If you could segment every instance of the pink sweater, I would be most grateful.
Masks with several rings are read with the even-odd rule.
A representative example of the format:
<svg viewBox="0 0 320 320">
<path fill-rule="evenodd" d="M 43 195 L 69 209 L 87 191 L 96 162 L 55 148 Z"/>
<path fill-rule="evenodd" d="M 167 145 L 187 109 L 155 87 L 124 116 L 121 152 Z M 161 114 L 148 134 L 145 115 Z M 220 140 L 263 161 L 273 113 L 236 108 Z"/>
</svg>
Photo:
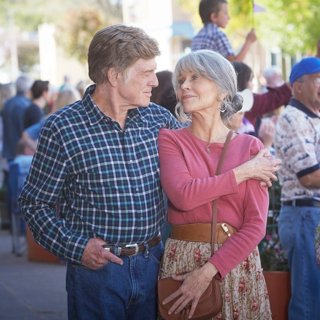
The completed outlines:
<svg viewBox="0 0 320 320">
<path fill-rule="evenodd" d="M 161 129 L 159 137 L 160 174 L 163 188 L 169 200 L 168 219 L 171 224 L 206 223 L 211 223 L 211 201 L 218 198 L 218 222 L 227 222 L 239 231 L 228 239 L 224 244 L 213 256 L 210 261 L 218 270 L 222 278 L 248 256 L 262 239 L 265 234 L 269 199 L 266 187 L 261 187 L 257 180 L 248 180 L 237 186 L 232 169 L 253 157 L 264 146 L 257 138 L 244 134 L 239 134 L 230 142 L 220 176 L 215 176 L 216 167 L 223 147 L 221 143 L 210 143 L 210 154 L 206 149 L 207 143 L 191 134 L 187 128 L 177 130 Z"/>
</svg>

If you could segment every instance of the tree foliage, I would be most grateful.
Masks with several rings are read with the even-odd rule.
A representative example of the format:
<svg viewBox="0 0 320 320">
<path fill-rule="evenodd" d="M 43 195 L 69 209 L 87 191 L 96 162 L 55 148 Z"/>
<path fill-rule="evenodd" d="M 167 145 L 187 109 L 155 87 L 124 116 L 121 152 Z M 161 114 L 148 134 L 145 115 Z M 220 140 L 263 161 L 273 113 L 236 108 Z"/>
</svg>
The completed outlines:
<svg viewBox="0 0 320 320">
<path fill-rule="evenodd" d="M 87 52 L 89 44 L 95 32 L 105 26 L 121 22 L 121 9 L 120 2 L 118 1 L 102 0 L 87 0 L 87 1 L 77 1 L 77 10 L 74 6 L 65 12 L 63 22 L 56 22 L 58 33 L 57 41 L 58 41 L 69 55 L 76 58 L 81 62 L 85 62 L 87 58 Z M 83 3 L 79 6 L 79 2 Z"/>
<path fill-rule="evenodd" d="M 22 43 L 18 48 L 18 55 L 19 69 L 23 72 L 30 72 L 30 68 L 35 65 L 38 64 L 39 60 L 39 52 L 37 46 L 33 43 L 28 42 L 30 43 Z"/>
<path fill-rule="evenodd" d="M 121 0 L 57 0 L 53 1 L 39 0 L 0 0 L 0 26 L 7 28 L 13 24 L 22 31 L 37 31 L 39 25 L 43 23 L 49 23 L 55 25 L 56 29 L 56 38 L 58 42 L 63 48 L 65 52 L 81 61 L 86 59 L 88 45 L 94 33 L 103 26 L 121 22 Z M 24 59 L 24 61 L 33 61 L 28 57 L 24 57 L 20 54 L 19 59 Z M 31 50 L 24 50 L 23 53 L 27 54 Z"/>
<path fill-rule="evenodd" d="M 65 11 L 74 6 L 80 1 L 72 0 L 67 1 L 59 0 L 51 1 L 37 0 L 0 0 L 0 22 L 3 27 L 8 23 L 8 19 L 11 18 L 14 22 L 17 27 L 24 31 L 36 31 L 39 24 L 46 23 L 52 23 L 56 24 L 60 20 L 62 19 Z"/>
<path fill-rule="evenodd" d="M 266 9 L 265 13 L 257 14 L 257 21 L 265 42 L 267 44 L 275 43 L 277 45 L 285 52 L 293 55 L 298 52 L 309 54 L 315 54 L 316 44 L 320 37 L 320 0 L 297 0 L 293 1 L 289 0 L 280 0 L 276 1 L 264 0 L 258 0 Z"/>
<path fill-rule="evenodd" d="M 96 9 L 91 7 L 84 6 L 75 11 L 73 9 L 67 13 L 65 17 L 64 24 L 60 26 L 60 30 L 59 35 L 61 35 L 64 31 L 65 33 L 64 37 L 57 38 L 58 42 L 65 48 L 66 53 L 82 62 L 85 62 L 87 58 L 87 52 L 89 44 L 95 32 L 100 29 L 104 26 L 104 21 L 103 17 L 100 12 Z"/>
</svg>

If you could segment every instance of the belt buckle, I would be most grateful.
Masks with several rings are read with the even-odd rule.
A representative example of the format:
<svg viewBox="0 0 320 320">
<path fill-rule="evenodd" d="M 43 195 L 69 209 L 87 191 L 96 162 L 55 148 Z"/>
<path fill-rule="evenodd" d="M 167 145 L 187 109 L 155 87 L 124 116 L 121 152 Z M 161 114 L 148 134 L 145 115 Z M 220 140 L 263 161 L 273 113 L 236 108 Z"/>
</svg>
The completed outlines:
<svg viewBox="0 0 320 320">
<path fill-rule="evenodd" d="M 228 237 L 231 237 L 231 234 L 228 227 L 226 223 L 222 223 L 221 226 L 221 227 L 223 230 L 225 234 L 227 234 Z"/>
<path fill-rule="evenodd" d="M 125 248 L 130 249 L 134 248 L 135 251 L 132 255 L 132 256 L 138 254 L 139 252 L 139 247 L 137 243 L 133 244 L 131 244 L 125 245 Z"/>
</svg>

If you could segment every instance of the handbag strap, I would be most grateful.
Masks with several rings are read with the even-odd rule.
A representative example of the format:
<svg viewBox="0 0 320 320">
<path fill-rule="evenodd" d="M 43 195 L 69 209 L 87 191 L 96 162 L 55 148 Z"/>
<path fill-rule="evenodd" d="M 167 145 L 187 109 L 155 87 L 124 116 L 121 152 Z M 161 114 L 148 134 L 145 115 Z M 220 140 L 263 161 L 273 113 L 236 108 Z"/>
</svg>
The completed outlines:
<svg viewBox="0 0 320 320">
<path fill-rule="evenodd" d="M 217 217 L 217 200 L 213 200 L 212 203 L 212 212 L 211 231 L 211 257 L 214 253 L 214 244 L 216 231 Z M 221 170 L 222 165 L 224 161 L 226 152 L 233 133 L 234 132 L 230 130 L 228 133 L 226 140 L 224 144 L 222 152 L 219 160 L 218 163 L 216 171 L 216 175 L 219 175 Z"/>
</svg>

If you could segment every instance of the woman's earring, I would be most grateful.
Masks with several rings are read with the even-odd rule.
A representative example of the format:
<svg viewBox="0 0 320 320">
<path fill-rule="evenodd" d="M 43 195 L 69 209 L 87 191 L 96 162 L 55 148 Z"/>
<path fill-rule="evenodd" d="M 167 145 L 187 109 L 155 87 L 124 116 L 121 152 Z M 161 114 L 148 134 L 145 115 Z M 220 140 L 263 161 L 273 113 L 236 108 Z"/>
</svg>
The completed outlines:
<svg viewBox="0 0 320 320">
<path fill-rule="evenodd" d="M 222 114 L 223 113 L 226 111 L 226 107 L 224 103 L 223 105 L 220 105 L 219 110 Z"/>
</svg>

